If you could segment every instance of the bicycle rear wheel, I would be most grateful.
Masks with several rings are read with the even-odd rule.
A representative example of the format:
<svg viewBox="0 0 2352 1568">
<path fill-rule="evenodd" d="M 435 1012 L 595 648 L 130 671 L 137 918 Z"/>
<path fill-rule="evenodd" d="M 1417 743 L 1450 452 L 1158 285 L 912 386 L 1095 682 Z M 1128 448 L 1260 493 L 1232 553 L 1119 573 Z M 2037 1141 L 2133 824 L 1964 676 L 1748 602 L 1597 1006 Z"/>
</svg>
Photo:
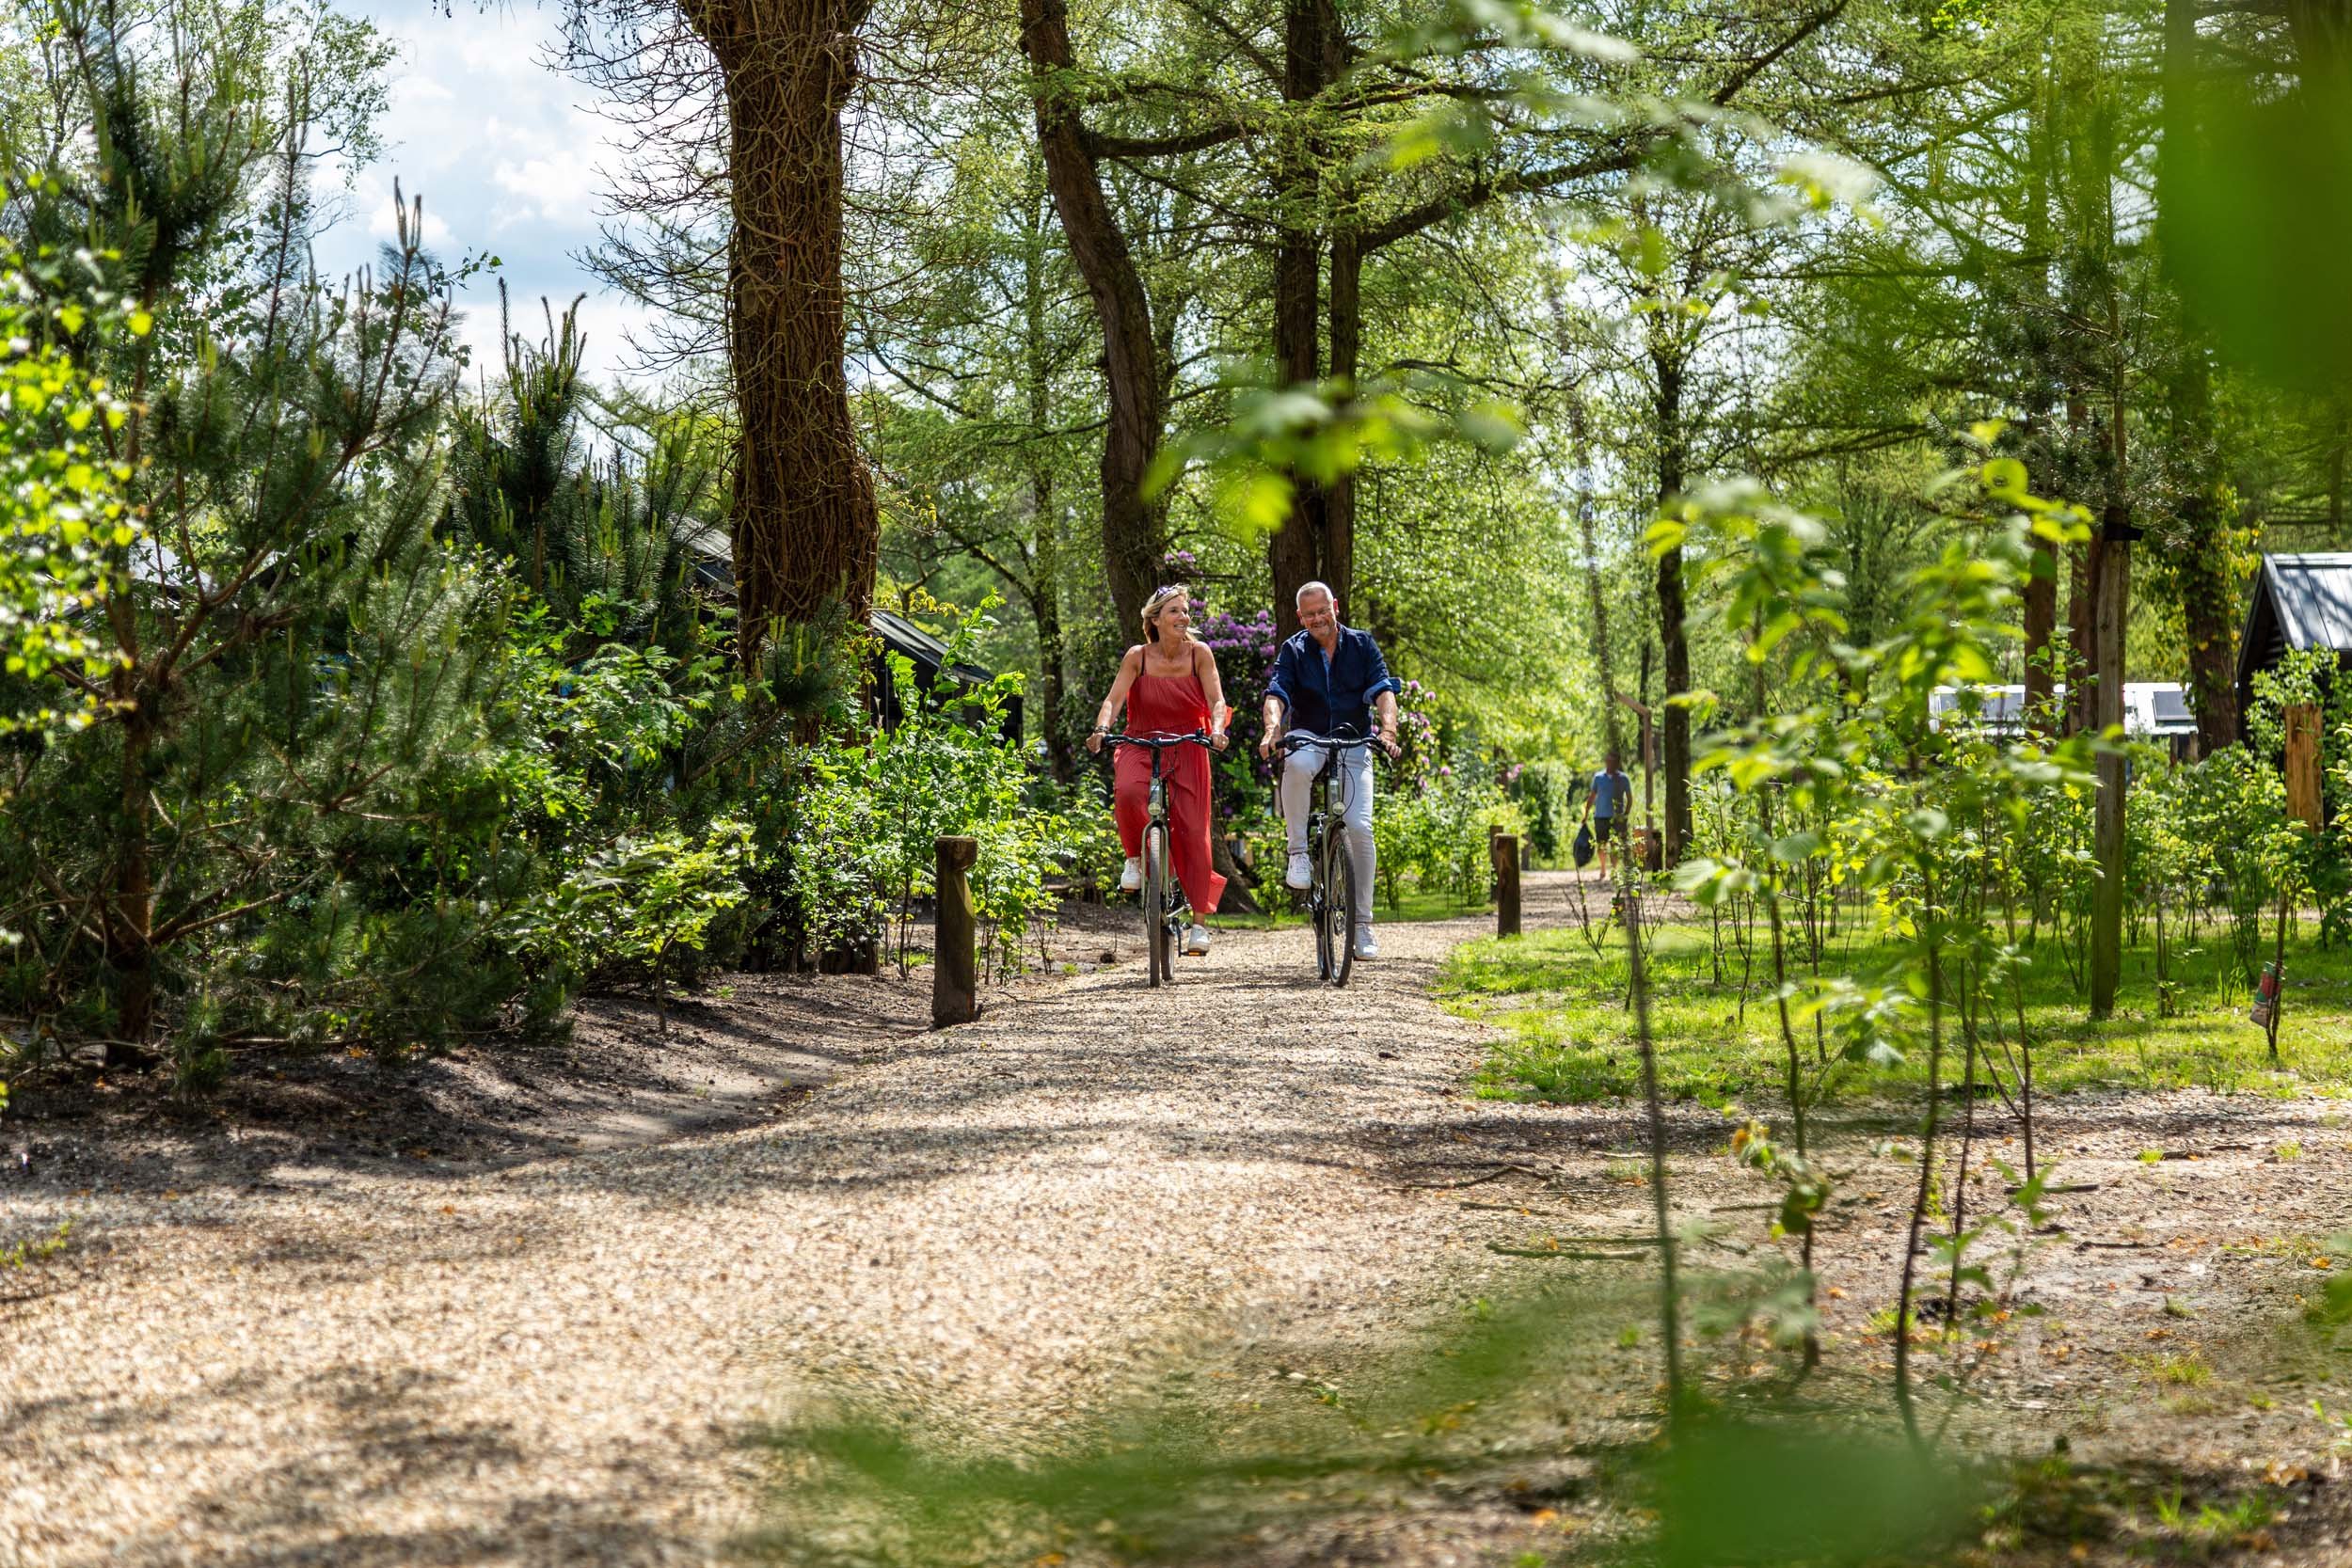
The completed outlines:
<svg viewBox="0 0 2352 1568">
<path fill-rule="evenodd" d="M 1357 916 L 1353 884 L 1353 866 L 1344 831 L 1335 826 L 1327 837 L 1324 848 L 1322 926 L 1326 934 L 1319 934 L 1318 952 L 1329 951 L 1331 960 L 1323 973 L 1333 986 L 1345 987 L 1352 973 Z"/>
<path fill-rule="evenodd" d="M 1167 927 L 1170 895 L 1166 829 L 1159 823 L 1147 825 L 1144 841 L 1144 878 L 1141 901 L 1151 987 L 1158 988 L 1172 980 L 1172 947 Z"/>
</svg>

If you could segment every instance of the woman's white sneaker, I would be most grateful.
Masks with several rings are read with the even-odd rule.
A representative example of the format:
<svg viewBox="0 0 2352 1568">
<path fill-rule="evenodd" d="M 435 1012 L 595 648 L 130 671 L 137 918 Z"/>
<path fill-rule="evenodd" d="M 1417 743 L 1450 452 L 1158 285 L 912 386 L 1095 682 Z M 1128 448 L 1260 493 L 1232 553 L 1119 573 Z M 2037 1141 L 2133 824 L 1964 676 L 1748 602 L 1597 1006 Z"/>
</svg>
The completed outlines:
<svg viewBox="0 0 2352 1568">
<path fill-rule="evenodd" d="M 1355 935 L 1354 955 L 1358 959 L 1370 959 L 1378 958 L 1379 948 L 1370 927 L 1359 927 Z"/>
<path fill-rule="evenodd" d="M 1142 864 L 1139 857 L 1128 857 L 1125 861 L 1119 881 L 1120 891 L 1132 893 L 1139 890 L 1142 882 Z"/>
<path fill-rule="evenodd" d="M 1311 887 L 1312 879 L 1311 861 L 1305 851 L 1289 854 L 1285 879 L 1286 885 L 1293 890 L 1305 891 Z"/>
<path fill-rule="evenodd" d="M 1187 928 L 1184 951 L 1189 956 L 1206 956 L 1210 947 L 1210 932 L 1204 925 L 1196 922 Z"/>
</svg>

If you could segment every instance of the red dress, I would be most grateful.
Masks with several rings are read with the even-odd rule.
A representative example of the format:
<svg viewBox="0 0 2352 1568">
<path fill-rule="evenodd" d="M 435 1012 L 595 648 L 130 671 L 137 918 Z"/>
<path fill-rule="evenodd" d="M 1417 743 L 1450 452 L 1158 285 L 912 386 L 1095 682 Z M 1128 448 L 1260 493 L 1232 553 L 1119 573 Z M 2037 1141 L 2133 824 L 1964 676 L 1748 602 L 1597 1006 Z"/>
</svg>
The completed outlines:
<svg viewBox="0 0 2352 1568">
<path fill-rule="evenodd" d="M 1215 913 L 1227 880 L 1214 870 L 1211 849 L 1211 758 L 1201 748 L 1189 746 L 1161 752 L 1161 772 L 1167 790 L 1171 858 L 1176 875 L 1196 915 Z M 1161 676 L 1141 671 L 1127 692 L 1127 733 L 1141 736 L 1190 734 L 1208 729 L 1211 714 L 1198 675 Z M 1120 748 L 1115 759 L 1114 816 L 1125 854 L 1139 857 L 1146 824 L 1152 752 L 1143 748 Z"/>
</svg>

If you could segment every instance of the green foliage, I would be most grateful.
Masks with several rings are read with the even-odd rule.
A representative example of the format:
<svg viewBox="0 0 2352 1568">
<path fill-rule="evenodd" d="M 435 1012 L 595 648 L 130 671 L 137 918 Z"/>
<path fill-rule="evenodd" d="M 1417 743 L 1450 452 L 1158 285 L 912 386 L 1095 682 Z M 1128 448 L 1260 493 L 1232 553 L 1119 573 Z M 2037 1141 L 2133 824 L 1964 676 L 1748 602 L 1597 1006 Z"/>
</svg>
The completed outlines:
<svg viewBox="0 0 2352 1568">
<path fill-rule="evenodd" d="M 502 335 L 504 373 L 486 404 L 461 404 L 453 410 L 453 492 L 445 531 L 501 557 L 573 636 L 690 652 L 709 608 L 691 594 L 696 542 L 708 529 L 701 512 L 715 490 L 715 465 L 696 420 L 682 413 L 631 422 L 625 407 L 614 427 L 626 436 L 603 461 L 588 451 L 582 424 L 592 395 L 579 373 L 585 341 L 577 325 L 577 301 L 559 317 L 549 310 L 547 336 L 534 345 L 510 330 Z"/>
<path fill-rule="evenodd" d="M 63 1221 L 47 1236 L 26 1239 L 0 1247 L 0 1270 L 18 1271 L 44 1262 L 63 1253 L 70 1243 L 72 1227 L 71 1221 Z"/>
<path fill-rule="evenodd" d="M 1507 789 L 1519 808 L 1530 846 L 1537 860 L 1553 864 L 1568 863 L 1579 819 L 1575 803 L 1581 782 L 1578 769 L 1567 764 L 1538 761 L 1520 766 Z"/>
<path fill-rule="evenodd" d="M 1375 796 L 1374 827 L 1381 903 L 1393 910 L 1400 906 L 1406 880 L 1425 893 L 1442 893 L 1455 909 L 1485 905 L 1493 878 L 1489 841 L 1491 832 L 1524 832 L 1525 817 L 1519 805 L 1505 795 L 1491 763 L 1466 748 L 1456 750 L 1450 758 L 1425 765 Z"/>
<path fill-rule="evenodd" d="M 147 322 L 124 322 L 117 311 L 72 300 L 44 307 L 10 243 L 0 236 L 0 737 L 13 732 L 86 725 L 100 710 L 102 684 L 116 665 L 112 652 L 91 624 L 96 608 L 140 531 L 122 497 L 129 467 L 108 449 L 128 415 L 126 406 L 56 341 L 88 332 L 144 330 Z M 54 288 L 66 270 L 61 262 L 35 261 Z M 63 680 L 47 679 L 55 667 Z"/>
<path fill-rule="evenodd" d="M 665 427 L 642 459 L 595 464 L 575 451 L 577 341 L 567 318 L 538 352 L 509 345 L 507 408 L 458 409 L 449 274 L 421 250 L 414 208 L 376 271 L 340 290 L 309 276 L 310 135 L 360 144 L 389 55 L 329 17 L 279 26 L 260 4 L 189 14 L 177 28 L 104 30 L 72 7 L 58 13 L 71 71 L 43 112 L 63 113 L 58 163 L 10 195 L 31 245 L 12 305 L 43 349 L 10 351 L 47 401 L 15 403 L 8 451 L 37 416 L 91 447 L 29 452 L 61 541 L 76 505 L 107 522 L 85 550 L 103 574 L 84 584 L 70 550 L 48 580 L 96 601 L 75 629 L 96 646 L 9 675 L 9 710 L 79 707 L 87 721 L 0 753 L 0 922 L 24 933 L 0 961 L 0 1011 L 28 1018 L 32 1039 L 96 1033 L 135 1062 L 162 1036 L 183 1087 L 218 1084 L 236 1043 L 362 1041 L 391 1056 L 522 1020 L 549 1021 L 580 978 L 656 969 L 701 947 L 744 893 L 751 846 L 721 797 L 780 728 L 763 685 L 731 676 L 711 615 L 686 594 L 682 545 L 707 468 Z M 532 578 L 491 525 L 534 489 L 548 549 Z M 142 388 L 137 403 L 100 402 L 104 387 Z"/>
<path fill-rule="evenodd" d="M 753 806 L 761 843 L 777 868 L 772 890 L 782 923 L 829 949 L 861 949 L 880 942 L 895 921 L 897 951 L 903 964 L 916 902 L 935 893 L 936 840 L 961 834 L 979 841 L 970 884 L 991 969 L 1020 968 L 1024 942 L 1051 919 L 1056 882 L 1100 888 L 1117 872 L 1118 860 L 1100 792 L 1066 811 L 1032 777 L 1018 746 L 1001 736 L 1006 701 L 1019 689 L 1016 675 L 968 691 L 945 673 L 926 700 L 910 705 L 895 728 L 867 734 L 838 730 L 787 752 L 780 768 L 787 785 Z M 947 635 L 947 668 L 967 660 L 993 601 L 956 619 Z M 918 690 L 912 662 L 894 655 L 887 665 L 897 690 Z"/>
<path fill-rule="evenodd" d="M 1200 1561 L 1248 1556 L 1269 1541 L 1317 1542 L 1375 1507 L 1407 1506 L 1425 1485 L 1442 1496 L 1493 1484 L 1495 1459 L 1562 1420 L 1559 1389 L 1624 1379 L 1629 1348 L 1619 1332 L 1635 1305 L 1622 1287 L 1585 1282 L 1475 1300 L 1415 1338 L 1412 1353 L 1341 1358 L 1348 1371 L 1327 1378 L 1297 1368 L 1332 1364 L 1322 1345 L 1295 1346 L 1291 1367 L 1242 1368 L 1251 1398 L 1226 1398 L 1217 1386 L 1235 1372 L 1217 1356 L 1168 1365 L 1149 1387 L 1009 1455 L 937 1440 L 891 1412 L 848 1398 L 765 1438 L 795 1470 L 753 1548 L 757 1560 L 805 1565 L 1035 1564 L 1067 1557 L 1113 1561 Z M 1626 1562 L 1661 1565 L 1801 1561 L 1828 1565 L 1919 1557 L 1964 1540 L 1979 1492 L 1957 1468 L 1920 1459 L 1871 1424 L 1752 1412 L 1693 1419 L 1671 1447 L 1643 1442 L 1606 1447 L 1590 1486 L 1548 1498 L 1587 1529 L 1607 1530 L 1613 1553 Z M 1805 1480 L 1825 1464 L 1867 1488 L 1870 1506 L 1823 1514 Z"/>
<path fill-rule="evenodd" d="M 87 661 L 50 667 L 48 689 L 98 697 L 89 725 L 0 757 L 12 809 L 0 834 L 0 882 L 28 938 L 1 983 L 9 1009 L 109 1036 L 134 1055 L 199 991 L 214 997 L 230 1033 L 304 1040 L 364 1032 L 405 1045 L 440 1040 L 489 1020 L 518 978 L 490 945 L 501 909 L 523 890 L 498 842 L 497 756 L 512 737 L 503 597 L 483 573 L 433 539 L 444 476 L 436 439 L 454 372 L 444 274 L 413 244 L 414 213 L 382 272 L 343 291 L 320 285 L 301 266 L 309 221 L 304 147 L 322 109 L 301 85 L 315 57 L 295 58 L 283 118 L 255 114 L 255 40 L 188 29 L 102 31 L 72 11 L 63 15 L 77 67 L 58 98 L 88 117 L 59 155 L 97 160 L 52 167 L 18 204 L 36 261 L 78 260 L 27 275 L 60 327 L 81 308 L 93 325 L 58 342 L 86 381 L 143 389 L 104 437 L 146 535 L 115 550 L 103 592 L 103 683 Z M 125 331 L 95 330 L 117 301 Z"/>
<path fill-rule="evenodd" d="M 713 919 L 744 901 L 745 891 L 739 878 L 749 859 L 750 826 L 739 821 L 720 821 L 698 841 L 673 831 L 638 839 L 625 837 L 593 854 L 556 887 L 534 914 L 574 966 L 588 974 L 597 962 L 641 962 L 651 969 L 659 988 L 673 947 L 702 948 Z"/>
</svg>

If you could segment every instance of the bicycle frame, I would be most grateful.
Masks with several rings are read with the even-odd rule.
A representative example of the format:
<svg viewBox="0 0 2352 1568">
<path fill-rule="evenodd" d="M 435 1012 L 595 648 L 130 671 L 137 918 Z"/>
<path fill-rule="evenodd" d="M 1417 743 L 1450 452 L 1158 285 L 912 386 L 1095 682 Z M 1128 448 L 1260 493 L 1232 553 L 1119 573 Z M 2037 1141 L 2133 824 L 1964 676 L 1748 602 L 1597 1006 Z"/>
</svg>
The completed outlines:
<svg viewBox="0 0 2352 1568">
<path fill-rule="evenodd" d="M 1151 752 L 1151 773 L 1141 857 L 1146 863 L 1145 884 L 1141 891 L 1151 986 L 1156 988 L 1173 981 L 1175 951 L 1194 915 L 1173 874 L 1163 752 L 1178 745 L 1196 744 L 1209 750 L 1210 740 L 1204 731 L 1188 735 L 1150 736 L 1119 735 L 1104 737 L 1107 747 L 1142 746 Z"/>
<path fill-rule="evenodd" d="M 1313 747 L 1325 752 L 1313 782 L 1305 833 L 1311 865 L 1307 902 L 1309 917 L 1316 934 L 1318 978 L 1335 986 L 1345 987 L 1352 973 L 1356 937 L 1354 871 L 1345 838 L 1344 772 L 1337 765 L 1340 752 L 1372 744 L 1370 736 L 1286 736 L 1279 746 L 1285 758 L 1294 751 Z"/>
</svg>

